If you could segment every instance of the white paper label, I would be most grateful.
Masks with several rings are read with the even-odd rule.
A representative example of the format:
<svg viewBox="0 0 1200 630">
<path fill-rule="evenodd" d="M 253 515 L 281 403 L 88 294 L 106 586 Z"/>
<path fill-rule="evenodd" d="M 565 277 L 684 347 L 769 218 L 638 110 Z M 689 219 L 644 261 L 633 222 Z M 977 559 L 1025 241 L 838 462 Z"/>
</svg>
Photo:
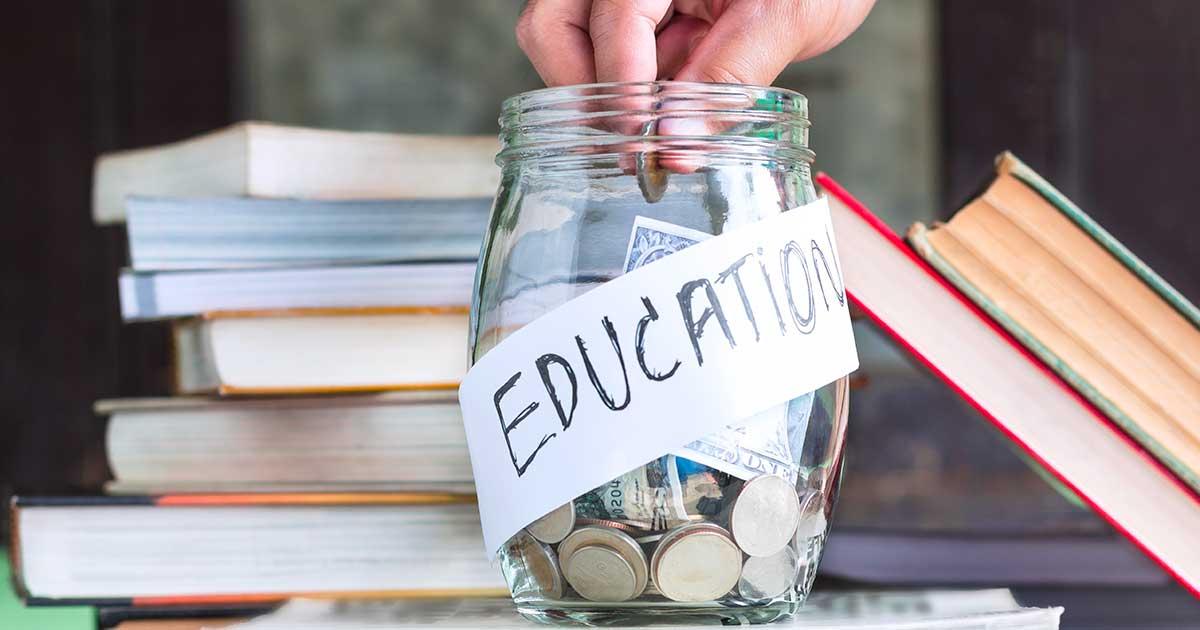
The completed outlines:
<svg viewBox="0 0 1200 630">
<path fill-rule="evenodd" d="M 823 386 L 859 367 L 828 207 L 823 199 L 704 241 L 613 279 L 544 315 L 507 337 L 470 369 L 459 389 L 487 550 L 492 555 L 519 529 L 564 503 L 620 475 L 717 430 Z"/>
</svg>

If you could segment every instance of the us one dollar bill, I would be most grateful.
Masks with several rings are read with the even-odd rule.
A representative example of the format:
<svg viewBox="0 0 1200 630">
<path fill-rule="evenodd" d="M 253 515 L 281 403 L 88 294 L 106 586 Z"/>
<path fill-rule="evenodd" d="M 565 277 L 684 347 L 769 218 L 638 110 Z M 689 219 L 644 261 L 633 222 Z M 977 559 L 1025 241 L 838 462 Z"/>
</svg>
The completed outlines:
<svg viewBox="0 0 1200 630">
<path fill-rule="evenodd" d="M 779 405 L 754 416 L 728 425 L 723 429 L 692 442 L 673 453 L 742 479 L 748 479 L 764 474 L 780 475 L 795 483 L 799 469 L 793 456 L 792 444 L 798 423 L 807 428 L 813 395 L 809 393 L 789 404 Z M 638 215 L 635 220 L 628 245 L 623 270 L 627 273 L 711 237 L 703 232 Z M 789 441 L 789 426 L 792 427 L 793 438 Z"/>
<path fill-rule="evenodd" d="M 576 498 L 575 505 L 577 515 L 586 518 L 595 518 L 638 523 L 647 529 L 664 530 L 688 521 L 688 513 L 683 495 L 684 487 L 675 469 L 675 461 L 667 457 L 661 457 L 653 461 L 628 472 Z"/>
</svg>

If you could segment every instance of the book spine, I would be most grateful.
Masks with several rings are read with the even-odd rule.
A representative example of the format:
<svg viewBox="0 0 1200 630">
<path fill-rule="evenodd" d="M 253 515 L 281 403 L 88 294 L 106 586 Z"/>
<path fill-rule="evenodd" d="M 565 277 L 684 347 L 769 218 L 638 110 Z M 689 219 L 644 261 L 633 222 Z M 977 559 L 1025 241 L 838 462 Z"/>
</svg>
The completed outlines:
<svg viewBox="0 0 1200 630">
<path fill-rule="evenodd" d="M 11 568 L 11 579 L 17 596 L 23 600 L 28 602 L 29 596 L 27 587 L 23 578 L 22 565 L 22 553 L 20 533 L 19 504 L 18 498 L 14 496 L 9 503 L 9 521 L 10 529 L 9 552 L 9 560 Z"/>
</svg>

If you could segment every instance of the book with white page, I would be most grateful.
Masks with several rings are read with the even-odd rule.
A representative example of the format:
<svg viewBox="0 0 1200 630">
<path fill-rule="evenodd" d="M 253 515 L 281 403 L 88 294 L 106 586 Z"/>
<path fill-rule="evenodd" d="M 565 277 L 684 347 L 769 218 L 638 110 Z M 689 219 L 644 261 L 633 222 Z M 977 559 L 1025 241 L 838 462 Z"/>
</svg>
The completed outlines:
<svg viewBox="0 0 1200 630">
<path fill-rule="evenodd" d="M 331 396 L 220 400 L 203 397 L 109 400 L 96 404 L 97 415 L 108 416 L 106 446 L 109 465 L 117 482 L 107 488 L 112 493 L 214 492 L 269 488 L 278 491 L 308 488 L 351 489 L 409 488 L 438 489 L 451 485 L 473 493 L 473 479 L 457 397 L 454 391 L 408 391 L 356 396 Z"/>
<path fill-rule="evenodd" d="M 1006 588 L 974 591 L 815 592 L 796 615 L 765 627 L 825 630 L 1057 630 L 1063 608 L 1022 608 Z M 546 627 L 526 620 L 517 613 L 512 602 L 506 599 L 480 599 L 476 600 L 335 602 L 311 600 L 294 600 L 273 613 L 230 627 L 236 630 L 353 630 L 438 628 L 442 630 L 476 630 L 481 627 L 496 630 L 529 630 Z M 645 626 L 627 626 L 629 630 L 667 627 L 673 630 L 699 630 L 713 627 L 716 620 L 710 617 L 705 625 L 695 619 L 676 619 L 667 625 Z M 740 617 L 737 609 L 729 609 L 726 619 L 734 623 Z"/>
<path fill-rule="evenodd" d="M 362 263 L 369 261 L 474 261 L 478 254 L 492 204 L 491 196 L 474 198 L 353 200 L 271 199 L 243 197 L 131 197 L 126 201 L 130 262 L 135 270 L 198 269 Z"/>
<path fill-rule="evenodd" d="M 233 269 L 199 271 L 141 272 L 125 269 L 118 278 L 122 318 L 126 321 L 135 321 L 192 316 L 217 311 L 264 310 L 312 308 L 447 306 L 464 306 L 470 303 L 475 267 L 474 262 L 353 265 L 301 268 Z"/>
<path fill-rule="evenodd" d="M 174 143 L 105 154 L 97 158 L 94 175 L 92 216 L 97 224 L 119 223 L 125 220 L 125 198 L 132 195 L 187 196 L 242 196 L 276 198 L 346 199 L 478 198 L 494 196 L 501 174 L 493 159 L 500 147 L 496 136 L 442 136 L 324 130 L 247 121 Z"/>
</svg>

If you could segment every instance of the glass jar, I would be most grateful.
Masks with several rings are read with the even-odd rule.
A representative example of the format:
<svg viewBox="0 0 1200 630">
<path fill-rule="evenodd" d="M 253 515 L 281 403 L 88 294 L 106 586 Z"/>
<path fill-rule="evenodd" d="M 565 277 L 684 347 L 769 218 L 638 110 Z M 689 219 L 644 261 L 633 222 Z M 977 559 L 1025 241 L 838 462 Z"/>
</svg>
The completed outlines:
<svg viewBox="0 0 1200 630">
<path fill-rule="evenodd" d="M 631 269 L 671 253 L 679 245 L 670 239 L 636 248 L 630 245 L 631 228 L 640 215 L 660 222 L 666 232 L 692 236 L 692 242 L 814 202 L 806 97 L 785 89 L 713 84 L 652 82 L 574 86 L 539 90 L 512 97 L 503 104 L 500 163 L 503 176 L 481 254 L 471 315 L 471 356 L 474 363 L 509 334 L 560 305 Z M 663 614 L 716 616 L 725 622 L 768 622 L 795 611 L 809 593 L 823 548 L 839 483 L 848 404 L 846 377 L 752 418 L 730 418 L 729 428 L 706 442 L 713 449 L 669 453 L 586 493 L 525 528 L 504 545 L 499 557 L 517 609 L 533 620 L 597 623 L 648 622 Z M 744 532 L 763 523 L 776 531 L 767 540 Z"/>
</svg>

